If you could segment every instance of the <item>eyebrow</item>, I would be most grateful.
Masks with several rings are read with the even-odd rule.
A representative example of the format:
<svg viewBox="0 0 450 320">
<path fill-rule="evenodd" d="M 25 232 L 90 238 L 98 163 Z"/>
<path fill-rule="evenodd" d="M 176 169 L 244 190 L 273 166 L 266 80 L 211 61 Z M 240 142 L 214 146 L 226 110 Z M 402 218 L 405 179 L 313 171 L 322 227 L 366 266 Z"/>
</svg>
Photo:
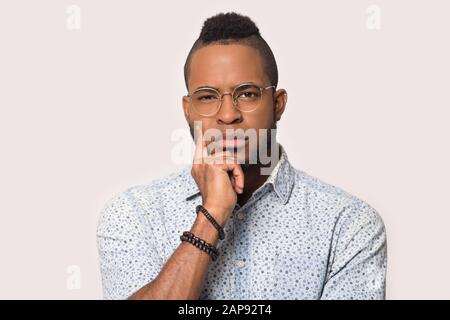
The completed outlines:
<svg viewBox="0 0 450 320">
<path fill-rule="evenodd" d="M 220 92 L 220 89 L 216 87 L 208 85 L 203 85 L 198 87 L 193 90 L 194 91 L 201 89 L 214 89 Z M 250 81 L 246 81 L 248 82 L 243 82 L 235 85 L 232 89 L 232 90 L 237 87 L 244 84 L 251 84 L 259 86 L 259 85 L 254 82 Z"/>
</svg>

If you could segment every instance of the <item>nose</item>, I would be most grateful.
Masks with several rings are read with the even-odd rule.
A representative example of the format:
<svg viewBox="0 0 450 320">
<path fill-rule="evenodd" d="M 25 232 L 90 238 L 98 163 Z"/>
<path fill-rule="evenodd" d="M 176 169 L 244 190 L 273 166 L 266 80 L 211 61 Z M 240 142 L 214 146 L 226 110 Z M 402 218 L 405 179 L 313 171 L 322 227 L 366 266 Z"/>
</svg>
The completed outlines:
<svg viewBox="0 0 450 320">
<path fill-rule="evenodd" d="M 224 94 L 222 98 L 221 105 L 220 109 L 217 115 L 216 114 L 218 124 L 233 124 L 242 122 L 242 114 L 233 104 L 232 98 L 231 94 Z"/>
</svg>

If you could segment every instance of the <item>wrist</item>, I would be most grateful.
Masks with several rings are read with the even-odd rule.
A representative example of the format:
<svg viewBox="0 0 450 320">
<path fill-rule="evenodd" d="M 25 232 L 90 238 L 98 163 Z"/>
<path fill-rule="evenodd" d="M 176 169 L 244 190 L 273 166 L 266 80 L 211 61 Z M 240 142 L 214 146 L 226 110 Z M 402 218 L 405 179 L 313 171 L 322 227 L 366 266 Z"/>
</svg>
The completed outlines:
<svg viewBox="0 0 450 320">
<path fill-rule="evenodd" d="M 190 231 L 197 236 L 214 245 L 218 243 L 219 239 L 217 230 L 214 227 L 203 214 L 199 214 L 192 227 Z"/>
<path fill-rule="evenodd" d="M 224 227 L 232 210 L 227 208 L 222 207 L 215 205 L 210 204 L 206 202 L 202 205 L 213 217 L 221 227 Z"/>
</svg>

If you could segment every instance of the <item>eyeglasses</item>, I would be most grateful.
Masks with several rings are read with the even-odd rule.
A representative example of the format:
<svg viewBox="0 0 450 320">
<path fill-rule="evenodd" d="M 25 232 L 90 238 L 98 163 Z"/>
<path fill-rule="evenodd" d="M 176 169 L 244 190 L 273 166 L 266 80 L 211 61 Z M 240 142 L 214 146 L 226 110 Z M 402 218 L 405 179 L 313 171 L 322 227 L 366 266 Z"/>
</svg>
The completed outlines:
<svg viewBox="0 0 450 320">
<path fill-rule="evenodd" d="M 217 114 L 221 106 L 224 95 L 231 95 L 233 105 L 242 112 L 251 112 L 257 109 L 260 105 L 262 99 L 262 95 L 264 91 L 271 88 L 275 89 L 275 86 L 261 87 L 251 83 L 243 83 L 235 87 L 232 92 L 226 92 L 222 94 L 216 89 L 208 87 L 202 87 L 195 90 L 192 94 L 188 95 L 192 107 L 200 116 L 212 116 Z"/>
</svg>

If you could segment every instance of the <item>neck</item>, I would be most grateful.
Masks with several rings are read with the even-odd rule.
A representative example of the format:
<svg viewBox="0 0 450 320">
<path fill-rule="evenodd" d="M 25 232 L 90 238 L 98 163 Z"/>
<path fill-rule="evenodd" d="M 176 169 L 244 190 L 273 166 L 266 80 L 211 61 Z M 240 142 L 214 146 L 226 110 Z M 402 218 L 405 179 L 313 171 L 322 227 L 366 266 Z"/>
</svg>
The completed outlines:
<svg viewBox="0 0 450 320">
<path fill-rule="evenodd" d="M 237 199 L 238 204 L 242 207 L 257 189 L 262 186 L 269 176 L 270 175 L 261 175 L 261 168 L 268 167 L 272 164 L 263 165 L 260 163 L 256 164 L 251 164 L 246 167 L 244 174 L 245 178 L 244 179 L 244 190 L 242 194 L 238 194 Z M 276 159 L 276 163 L 272 166 L 274 167 L 279 160 L 281 156 L 281 147 L 278 155 L 278 159 Z"/>
</svg>

